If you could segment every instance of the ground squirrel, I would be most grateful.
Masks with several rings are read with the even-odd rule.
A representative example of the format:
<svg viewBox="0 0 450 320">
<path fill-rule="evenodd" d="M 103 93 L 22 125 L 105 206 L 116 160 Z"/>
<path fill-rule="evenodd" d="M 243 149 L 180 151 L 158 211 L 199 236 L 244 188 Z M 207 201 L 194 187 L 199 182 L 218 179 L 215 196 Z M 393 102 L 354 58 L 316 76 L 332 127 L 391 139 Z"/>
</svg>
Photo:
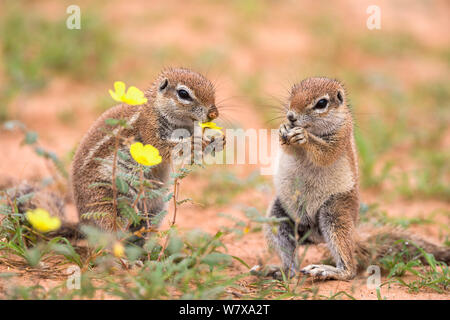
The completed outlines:
<svg viewBox="0 0 450 320">
<path fill-rule="evenodd" d="M 104 184 L 111 183 L 111 167 L 99 161 L 98 158 L 113 160 L 114 138 L 100 130 L 105 127 L 105 118 L 125 119 L 130 128 L 122 131 L 121 136 L 131 138 L 144 144 L 150 144 L 158 149 L 163 161 L 152 169 L 150 173 L 144 178 L 159 181 L 164 184 L 168 182 L 172 158 L 172 151 L 176 143 L 170 139 L 175 129 L 186 129 L 192 134 L 194 130 L 194 122 L 205 122 L 217 118 L 219 114 L 218 109 L 215 105 L 215 89 L 213 84 L 204 76 L 188 69 L 180 68 L 170 68 L 162 71 L 145 95 L 148 101 L 145 105 L 137 106 L 131 106 L 124 104 L 119 105 L 105 112 L 92 126 L 82 140 L 76 152 L 73 163 L 71 180 L 73 188 L 73 194 L 79 215 L 89 212 L 101 212 L 112 213 L 113 208 L 111 203 L 101 202 L 105 198 L 112 198 L 112 191 L 110 187 L 105 187 Z M 148 215 L 154 215 L 165 209 L 165 203 L 161 197 L 150 200 L 141 201 L 137 203 L 137 207 L 141 212 L 145 209 Z M 129 164 L 125 159 L 117 158 L 117 165 L 123 171 L 127 171 Z M 103 219 L 96 222 L 102 229 L 111 230 L 112 226 L 106 222 L 112 219 Z M 125 197 L 135 198 L 138 192 L 131 184 Z M 119 150 L 129 155 L 129 150 L 127 146 L 121 145 Z M 95 183 L 100 183 L 99 186 L 91 187 Z"/>
<path fill-rule="evenodd" d="M 387 252 L 397 239 L 409 239 L 435 255 L 438 260 L 450 261 L 450 253 L 448 249 L 434 245 L 395 228 L 386 228 L 364 235 L 355 233 L 359 214 L 359 196 L 357 155 L 353 132 L 353 124 L 352 115 L 346 101 L 346 94 L 342 85 L 336 80 L 325 78 L 308 78 L 293 86 L 288 100 L 287 121 L 280 126 L 279 133 L 281 147 L 274 179 L 276 197 L 269 208 L 267 214 L 271 218 L 284 218 L 275 231 L 268 224 L 265 228 L 265 234 L 270 246 L 275 249 L 281 259 L 283 272 L 287 275 L 294 276 L 298 270 L 296 248 L 301 239 L 303 244 L 326 242 L 337 267 L 326 265 L 310 265 L 300 270 L 304 274 L 324 279 L 348 280 L 353 278 L 357 271 L 357 261 L 368 260 L 371 253 L 366 244 L 384 234 L 390 240 L 377 248 L 376 256 Z M 280 268 L 272 268 L 270 274 L 278 279 L 282 276 Z"/>
</svg>

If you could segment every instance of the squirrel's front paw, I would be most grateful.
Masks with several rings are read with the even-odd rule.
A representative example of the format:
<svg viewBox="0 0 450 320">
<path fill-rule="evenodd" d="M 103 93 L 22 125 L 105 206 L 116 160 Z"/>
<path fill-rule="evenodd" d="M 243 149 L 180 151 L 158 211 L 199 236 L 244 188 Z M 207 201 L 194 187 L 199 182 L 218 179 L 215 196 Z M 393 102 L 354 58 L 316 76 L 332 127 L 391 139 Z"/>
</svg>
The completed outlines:
<svg viewBox="0 0 450 320">
<path fill-rule="evenodd" d="M 281 144 L 288 144 L 288 137 L 287 139 L 288 134 L 292 128 L 289 124 L 284 123 L 280 125 L 279 130 L 279 139 Z"/>
<path fill-rule="evenodd" d="M 304 128 L 300 127 L 294 127 L 288 132 L 286 137 L 288 144 L 297 144 L 302 145 L 306 143 L 308 138 L 308 136 L 307 132 Z"/>
<path fill-rule="evenodd" d="M 226 141 L 225 136 L 223 133 L 221 136 L 217 135 L 209 137 L 207 135 L 203 140 L 203 150 L 206 154 L 210 154 L 210 153 L 214 156 L 216 152 L 220 152 L 224 150 L 224 148 Z"/>
</svg>

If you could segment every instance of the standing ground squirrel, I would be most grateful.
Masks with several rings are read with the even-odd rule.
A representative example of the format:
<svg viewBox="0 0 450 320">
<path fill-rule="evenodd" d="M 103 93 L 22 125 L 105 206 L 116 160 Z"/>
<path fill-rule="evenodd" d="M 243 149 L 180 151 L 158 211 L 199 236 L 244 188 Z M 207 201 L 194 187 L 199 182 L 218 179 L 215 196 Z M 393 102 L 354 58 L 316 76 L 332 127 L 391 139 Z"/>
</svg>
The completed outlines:
<svg viewBox="0 0 450 320">
<path fill-rule="evenodd" d="M 88 212 L 99 212 L 113 214 L 113 204 L 103 199 L 112 199 L 112 188 L 106 185 L 111 184 L 112 166 L 107 164 L 104 159 L 112 163 L 114 152 L 114 138 L 101 130 L 105 127 L 105 120 L 109 118 L 122 119 L 126 120 L 127 126 L 121 133 L 122 138 L 131 138 L 144 144 L 150 144 L 158 149 L 162 158 L 162 162 L 153 168 L 144 178 L 159 181 L 164 185 L 168 182 L 172 159 L 172 152 L 177 142 L 170 140 L 175 129 L 187 129 L 192 136 L 194 129 L 194 122 L 210 121 L 218 117 L 218 110 L 215 105 L 215 90 L 213 84 L 205 77 L 188 69 L 174 69 L 170 68 L 162 71 L 145 95 L 148 101 L 145 105 L 139 106 L 119 105 L 105 112 L 93 125 L 81 141 L 74 158 L 72 172 L 72 180 L 73 192 L 79 216 Z M 149 217 L 155 215 L 165 209 L 165 203 L 161 197 L 157 197 L 151 200 L 141 200 L 136 204 L 139 211 L 144 212 L 144 208 Z M 118 156 L 117 167 L 124 172 L 130 171 L 131 164 Z M 112 230 L 111 219 L 101 219 L 95 222 L 103 229 Z M 137 196 L 138 190 L 130 184 L 127 195 L 120 195 L 132 199 Z M 125 154 L 130 155 L 127 145 L 121 144 L 118 149 Z M 133 161 L 130 156 L 128 161 Z"/>
<path fill-rule="evenodd" d="M 386 227 L 364 235 L 355 233 L 359 214 L 359 195 L 357 155 L 353 132 L 352 114 L 346 103 L 345 90 L 338 81 L 326 78 L 309 78 L 293 86 L 288 101 L 287 122 L 281 125 L 279 131 L 280 142 L 282 146 L 274 179 L 276 197 L 269 208 L 267 213 L 270 218 L 284 218 L 276 230 L 267 225 L 265 229 L 265 234 L 270 246 L 274 248 L 280 257 L 283 268 L 272 268 L 268 273 L 277 278 L 282 277 L 281 269 L 286 275 L 294 276 L 298 270 L 296 249 L 299 243 L 326 243 L 336 263 L 336 267 L 327 265 L 309 265 L 300 271 L 305 274 L 323 279 L 350 280 L 357 274 L 357 262 L 368 261 L 371 254 L 368 243 L 377 239 L 385 238 L 384 244 L 377 247 L 375 255 L 379 256 L 393 249 L 394 241 L 401 239 L 410 240 L 435 255 L 437 260 L 450 261 L 450 250 L 432 244 L 398 229 Z"/>
</svg>

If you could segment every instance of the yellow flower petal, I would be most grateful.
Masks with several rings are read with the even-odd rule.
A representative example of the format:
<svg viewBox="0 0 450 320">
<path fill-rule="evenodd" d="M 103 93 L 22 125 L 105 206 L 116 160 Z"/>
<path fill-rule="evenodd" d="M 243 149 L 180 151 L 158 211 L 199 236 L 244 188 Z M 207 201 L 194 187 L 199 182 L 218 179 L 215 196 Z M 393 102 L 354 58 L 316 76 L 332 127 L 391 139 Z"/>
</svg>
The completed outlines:
<svg viewBox="0 0 450 320">
<path fill-rule="evenodd" d="M 109 92 L 111 96 L 114 100 L 119 102 L 121 101 L 119 96 L 113 91 L 109 89 Z"/>
<path fill-rule="evenodd" d="M 109 92 L 112 98 L 117 101 L 120 102 L 124 101 L 123 100 L 123 96 L 125 95 L 125 83 L 121 81 L 117 81 L 115 82 L 114 83 L 114 90 L 116 91 L 109 90 Z"/>
<path fill-rule="evenodd" d="M 118 95 L 123 96 L 125 94 L 125 90 L 126 86 L 124 82 L 120 81 L 115 81 L 114 83 L 114 87 L 115 91 Z"/>
<path fill-rule="evenodd" d="M 29 211 L 26 214 L 27 220 L 29 221 L 33 228 L 41 232 L 46 232 L 53 231 L 59 229 L 61 225 L 61 220 L 57 217 L 52 217 L 46 210 L 39 208 Z"/>
<path fill-rule="evenodd" d="M 147 99 L 142 91 L 137 88 L 133 86 L 129 87 L 126 93 L 125 92 L 126 86 L 124 82 L 120 81 L 116 81 L 114 84 L 114 90 L 116 91 L 108 90 L 112 98 L 117 101 L 126 103 L 130 105 L 141 105 L 146 103 Z"/>
<path fill-rule="evenodd" d="M 162 158 L 159 154 L 159 150 L 153 146 L 149 144 L 145 145 L 145 147 L 142 143 L 138 142 L 130 145 L 130 153 L 135 161 L 142 165 L 149 166 L 153 166 L 158 164 L 162 162 Z"/>
<path fill-rule="evenodd" d="M 130 105 L 139 105 L 143 104 L 147 102 L 147 98 L 145 98 L 144 93 L 140 90 L 134 86 L 130 86 L 128 89 L 126 94 L 124 98 L 124 102 Z"/>
<path fill-rule="evenodd" d="M 205 123 L 199 122 L 200 127 L 203 128 L 207 128 L 218 131 L 219 132 L 222 134 L 223 134 L 221 130 L 223 128 L 218 126 L 217 125 L 217 124 L 213 122 L 203 122 Z"/>
<path fill-rule="evenodd" d="M 116 242 L 113 247 L 113 252 L 114 256 L 118 257 L 119 258 L 123 257 L 125 253 L 125 249 L 121 242 Z"/>
<path fill-rule="evenodd" d="M 217 124 L 213 122 L 203 122 L 205 123 L 199 122 L 200 127 L 203 128 L 209 128 L 213 129 L 218 130 L 222 129 L 222 127 L 217 126 Z"/>
</svg>

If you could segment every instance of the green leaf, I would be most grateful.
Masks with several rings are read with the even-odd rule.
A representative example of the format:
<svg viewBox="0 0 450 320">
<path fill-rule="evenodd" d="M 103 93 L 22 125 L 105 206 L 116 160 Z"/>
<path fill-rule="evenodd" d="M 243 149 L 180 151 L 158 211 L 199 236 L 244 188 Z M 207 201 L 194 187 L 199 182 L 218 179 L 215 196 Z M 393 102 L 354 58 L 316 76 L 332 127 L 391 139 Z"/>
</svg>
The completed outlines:
<svg viewBox="0 0 450 320">
<path fill-rule="evenodd" d="M 15 202 L 18 204 L 21 204 L 25 203 L 34 197 L 35 193 L 36 192 L 30 192 L 30 193 L 22 195 L 22 196 L 15 198 Z"/>
<path fill-rule="evenodd" d="M 119 157 L 120 158 L 125 161 L 127 161 L 131 158 L 126 153 L 120 150 L 118 150 L 117 153 Z"/>
<path fill-rule="evenodd" d="M 133 261 L 131 262 L 138 260 L 140 257 L 144 252 L 145 251 L 141 248 L 136 246 L 126 246 L 125 249 L 126 255 L 129 261 Z"/>
<path fill-rule="evenodd" d="M 231 255 L 231 259 L 232 258 L 236 260 L 245 266 L 249 269 L 251 269 L 249 265 L 245 263 L 242 259 L 236 256 Z"/>
<path fill-rule="evenodd" d="M 28 249 L 26 250 L 24 256 L 30 266 L 36 266 L 39 262 L 42 256 L 41 252 L 38 247 L 34 247 L 30 249 Z"/>
<path fill-rule="evenodd" d="M 172 255 L 178 253 L 182 250 L 183 246 L 183 242 L 181 238 L 176 235 L 171 235 L 169 243 L 167 247 L 168 255 Z"/>
<path fill-rule="evenodd" d="M 98 220 L 103 217 L 107 216 L 108 214 L 109 213 L 105 212 L 89 211 L 91 212 L 84 213 L 81 215 L 81 219 L 84 220 L 89 220 L 91 219 Z"/>
<path fill-rule="evenodd" d="M 19 273 L 9 272 L 4 272 L 0 273 L 0 278 L 6 278 L 6 279 L 18 276 L 20 276 L 20 274 Z"/>
<path fill-rule="evenodd" d="M 218 231 L 214 236 L 214 239 L 219 239 L 223 234 L 223 232 L 222 231 Z"/>
<path fill-rule="evenodd" d="M 127 194 L 129 190 L 129 186 L 128 186 L 127 182 L 125 182 L 122 178 L 118 177 L 116 177 L 116 185 L 120 193 Z"/>
<path fill-rule="evenodd" d="M 167 214 L 169 212 L 165 210 L 164 210 L 160 212 L 153 217 L 151 219 L 151 224 L 154 225 L 159 225 Z"/>
<path fill-rule="evenodd" d="M 383 300 L 381 296 L 380 288 L 378 288 L 380 287 L 376 288 L 377 295 L 377 299 L 379 300 Z"/>
<path fill-rule="evenodd" d="M 109 125 L 110 126 L 114 126 L 118 124 L 119 124 L 119 120 L 118 119 L 108 118 L 109 119 L 105 119 L 105 124 Z"/>
<path fill-rule="evenodd" d="M 67 242 L 66 244 L 58 244 L 56 243 L 51 245 L 51 251 L 52 249 L 55 253 L 63 255 L 67 259 L 72 262 L 76 263 L 77 265 L 81 267 L 82 266 L 82 262 L 80 257 L 70 243 Z"/>
<path fill-rule="evenodd" d="M 167 202 L 171 200 L 174 194 L 172 193 L 174 192 L 171 192 L 167 194 L 167 196 L 162 200 L 165 202 Z"/>
<path fill-rule="evenodd" d="M 225 264 L 229 264 L 231 261 L 231 256 L 227 254 L 225 254 L 218 252 L 214 252 L 207 255 L 202 259 L 202 263 L 206 264 L 212 268 L 215 266 L 217 266 Z"/>
<path fill-rule="evenodd" d="M 44 149 L 40 147 L 36 147 L 35 150 L 36 154 L 43 157 L 47 157 L 47 153 Z"/>
<path fill-rule="evenodd" d="M 36 142 L 38 138 L 38 134 L 36 132 L 32 131 L 27 131 L 25 135 L 25 138 L 24 143 L 30 145 L 36 143 Z"/>
<path fill-rule="evenodd" d="M 129 206 L 127 202 L 123 201 L 121 202 L 120 202 L 118 206 L 121 214 L 126 217 L 132 220 L 133 225 L 137 225 L 140 222 L 141 218 L 131 206 Z"/>
<path fill-rule="evenodd" d="M 193 202 L 193 199 L 191 198 L 185 198 L 185 199 L 178 201 L 177 200 L 177 205 L 180 205 L 187 202 Z"/>
<path fill-rule="evenodd" d="M 162 250 L 162 246 L 159 244 L 153 239 L 148 239 L 150 240 L 147 240 L 143 248 L 148 253 L 150 253 L 150 260 L 157 260 L 161 250 Z"/>
</svg>

